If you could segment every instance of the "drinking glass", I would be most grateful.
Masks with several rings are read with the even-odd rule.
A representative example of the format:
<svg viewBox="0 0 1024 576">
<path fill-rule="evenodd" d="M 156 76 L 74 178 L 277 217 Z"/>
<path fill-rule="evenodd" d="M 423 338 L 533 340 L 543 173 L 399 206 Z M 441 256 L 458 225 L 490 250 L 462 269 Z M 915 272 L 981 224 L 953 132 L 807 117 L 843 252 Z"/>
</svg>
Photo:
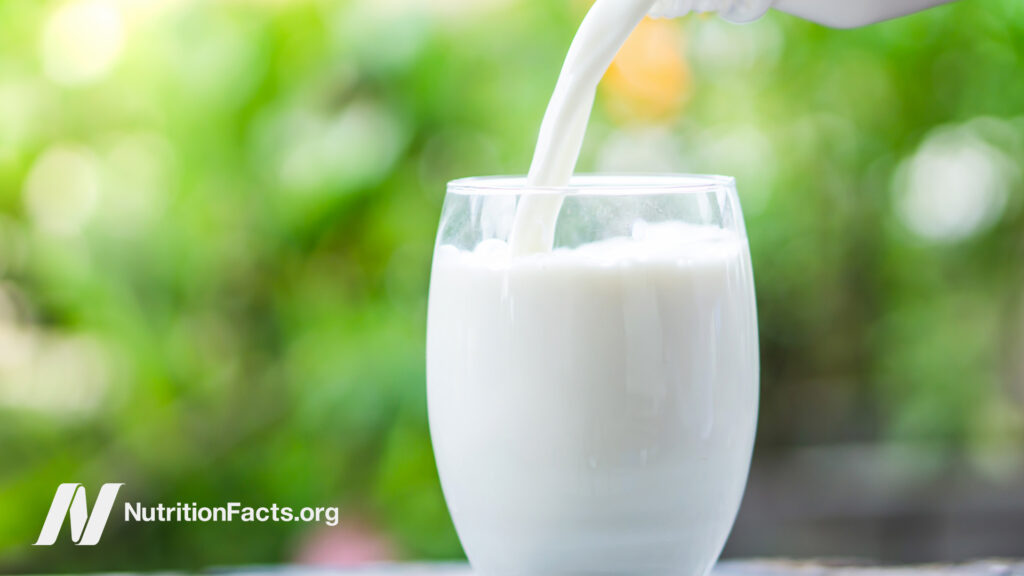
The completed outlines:
<svg viewBox="0 0 1024 576">
<path fill-rule="evenodd" d="M 733 178 L 699 175 L 579 175 L 565 188 L 530 189 L 522 177 L 470 178 L 449 182 L 435 248 L 429 299 L 427 346 L 428 409 L 432 441 L 444 494 L 463 547 L 476 573 L 485 576 L 632 574 L 703 576 L 714 564 L 732 527 L 746 482 L 756 428 L 759 382 L 758 340 L 752 270 L 744 226 Z M 509 243 L 526 195 L 530 204 L 553 206 L 553 245 L 519 254 Z"/>
</svg>

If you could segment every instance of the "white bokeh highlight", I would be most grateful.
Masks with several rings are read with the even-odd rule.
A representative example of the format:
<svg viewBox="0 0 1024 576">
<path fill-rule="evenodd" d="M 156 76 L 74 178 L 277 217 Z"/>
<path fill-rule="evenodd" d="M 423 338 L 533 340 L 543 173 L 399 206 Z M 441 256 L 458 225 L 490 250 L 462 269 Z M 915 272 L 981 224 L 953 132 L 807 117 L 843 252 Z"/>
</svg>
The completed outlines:
<svg viewBox="0 0 1024 576">
<path fill-rule="evenodd" d="M 95 82 L 107 76 L 116 64 L 122 52 L 124 41 L 124 28 L 122 14 L 118 4 L 112 0 L 71 0 L 58 5 L 46 21 L 41 40 L 40 48 L 45 74 L 52 82 L 64 86 L 76 86 Z"/>
<path fill-rule="evenodd" d="M 1010 189 L 1018 174 L 1013 164 L 1004 152 L 979 136 L 968 126 L 938 129 L 927 137 L 915 154 L 904 162 L 896 174 L 894 181 L 896 211 L 903 224 L 916 235 L 928 241 L 953 243 L 970 238 L 991 227 L 1003 213 Z"/>
<path fill-rule="evenodd" d="M 87 149 L 76 146 L 58 144 L 46 150 L 34 163 L 26 179 L 23 190 L 23 198 L 28 215 L 34 227 L 44 234 L 62 237 L 77 236 L 95 213 L 98 201 L 100 182 L 100 170 L 95 156 Z"/>
</svg>

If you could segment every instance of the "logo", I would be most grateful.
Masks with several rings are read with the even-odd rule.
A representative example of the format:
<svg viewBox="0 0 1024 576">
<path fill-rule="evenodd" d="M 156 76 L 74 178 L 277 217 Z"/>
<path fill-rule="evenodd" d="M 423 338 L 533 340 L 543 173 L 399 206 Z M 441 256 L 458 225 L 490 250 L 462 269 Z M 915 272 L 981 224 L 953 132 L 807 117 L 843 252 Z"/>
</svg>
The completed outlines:
<svg viewBox="0 0 1024 576">
<path fill-rule="evenodd" d="M 91 546 L 97 544 L 100 539 L 118 492 L 123 483 L 106 483 L 102 487 L 90 514 L 88 510 L 85 487 L 78 483 L 64 483 L 57 488 L 54 498 L 35 546 L 46 546 L 54 544 L 63 525 L 65 517 L 69 518 L 72 541 L 79 546 Z"/>
<path fill-rule="evenodd" d="M 274 503 L 269 506 L 244 506 L 239 502 L 229 502 L 222 506 L 201 506 L 195 502 L 178 502 L 172 505 L 159 504 L 147 506 L 139 502 L 124 502 L 124 523 L 174 522 L 181 523 L 234 522 L 323 522 L 330 527 L 339 524 L 339 507 L 311 507 L 295 508 Z M 35 546 L 49 546 L 55 543 L 64 524 L 65 518 L 69 520 L 72 541 L 78 546 L 92 546 L 98 543 L 114 506 L 119 490 L 124 483 L 107 483 L 102 486 L 90 513 L 84 486 L 78 483 L 59 484 Z"/>
</svg>

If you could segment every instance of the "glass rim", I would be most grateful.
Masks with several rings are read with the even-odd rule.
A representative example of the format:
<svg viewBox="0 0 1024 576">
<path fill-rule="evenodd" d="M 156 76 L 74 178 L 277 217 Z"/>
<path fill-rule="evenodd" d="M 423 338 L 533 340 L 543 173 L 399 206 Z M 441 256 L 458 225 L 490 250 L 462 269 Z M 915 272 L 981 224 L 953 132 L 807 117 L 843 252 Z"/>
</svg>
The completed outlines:
<svg viewBox="0 0 1024 576">
<path fill-rule="evenodd" d="M 572 195 L 639 196 L 661 194 L 682 194 L 716 192 L 724 189 L 735 190 L 735 179 L 728 176 L 705 174 L 665 173 L 586 173 L 573 175 L 568 186 L 528 186 L 524 175 L 498 175 L 461 178 L 447 182 L 447 193 L 470 196 L 493 195 Z"/>
</svg>

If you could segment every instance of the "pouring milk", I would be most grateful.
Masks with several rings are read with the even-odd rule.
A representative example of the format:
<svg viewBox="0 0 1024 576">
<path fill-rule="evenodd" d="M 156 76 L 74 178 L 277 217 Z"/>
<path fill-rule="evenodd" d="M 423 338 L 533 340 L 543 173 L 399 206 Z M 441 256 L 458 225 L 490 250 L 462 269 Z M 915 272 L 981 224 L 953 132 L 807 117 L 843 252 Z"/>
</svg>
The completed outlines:
<svg viewBox="0 0 1024 576">
<path fill-rule="evenodd" d="M 566 196 L 599 82 L 622 43 L 645 15 L 676 16 L 691 11 L 715 11 L 734 22 L 756 19 L 771 3 L 735 0 L 596 0 L 573 42 L 543 121 L 528 179 L 471 179 L 450 184 L 431 273 L 427 343 L 427 389 L 431 436 L 444 494 L 461 542 L 476 572 L 484 576 L 555 576 L 601 574 L 706 575 L 722 550 L 742 498 L 753 447 L 758 407 L 759 367 L 757 319 L 749 251 L 731 179 L 703 176 L 582 177 L 577 181 L 590 192 Z M 776 0 L 775 7 L 832 25 L 856 25 L 941 3 L 936 0 Z M 565 224 L 586 211 L 593 234 L 554 249 L 555 226 L 564 202 Z M 636 199 L 658 208 L 640 213 Z M 499 214 L 500 226 L 480 215 Z"/>
<path fill-rule="evenodd" d="M 692 12 L 715 12 L 732 22 L 748 22 L 756 19 L 772 8 L 830 26 L 844 28 L 859 26 L 904 15 L 949 2 L 954 0 L 767 0 L 597 0 L 583 21 L 571 45 L 542 122 L 527 183 L 534 188 L 554 188 L 568 185 L 579 155 L 598 84 L 620 47 L 646 14 L 659 17 L 677 17 Z M 553 245 L 555 225 L 562 200 L 558 195 L 545 194 L 522 199 L 516 215 L 511 242 L 513 255 L 549 251 Z"/>
</svg>

